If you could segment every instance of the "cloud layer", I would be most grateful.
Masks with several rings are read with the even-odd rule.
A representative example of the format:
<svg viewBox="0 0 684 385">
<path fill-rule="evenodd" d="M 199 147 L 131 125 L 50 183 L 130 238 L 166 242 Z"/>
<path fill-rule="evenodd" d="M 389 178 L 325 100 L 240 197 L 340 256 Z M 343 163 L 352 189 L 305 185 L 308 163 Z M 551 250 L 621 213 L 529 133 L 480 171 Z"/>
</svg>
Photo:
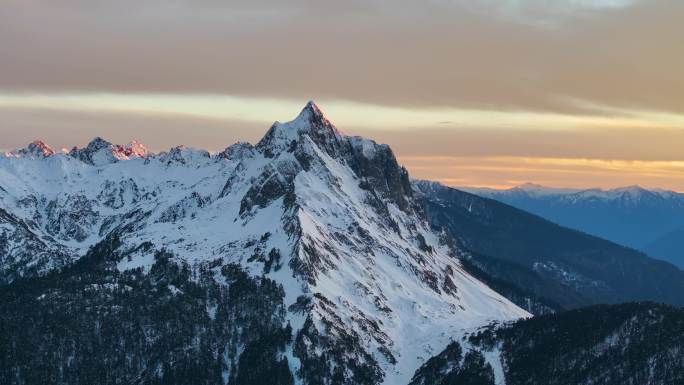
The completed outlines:
<svg viewBox="0 0 684 385">
<path fill-rule="evenodd" d="M 0 90 L 198 93 L 294 98 L 333 98 L 392 105 L 440 105 L 479 108 L 553 110 L 577 108 L 563 101 L 568 97 L 603 104 L 684 113 L 684 51 L 682 47 L 684 3 L 672 1 L 493 1 L 353 1 L 336 3 L 301 0 L 290 2 L 260 1 L 151 1 L 15 0 L 0 6 L 0 44 L 3 48 L 3 69 L 0 73 Z"/>
</svg>

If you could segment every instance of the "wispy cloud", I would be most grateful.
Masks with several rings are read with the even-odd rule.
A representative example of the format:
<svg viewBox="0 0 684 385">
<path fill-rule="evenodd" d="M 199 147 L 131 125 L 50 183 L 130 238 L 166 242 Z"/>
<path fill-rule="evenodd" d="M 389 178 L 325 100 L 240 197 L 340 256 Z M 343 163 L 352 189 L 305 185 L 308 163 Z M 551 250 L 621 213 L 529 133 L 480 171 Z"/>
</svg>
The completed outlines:
<svg viewBox="0 0 684 385">
<path fill-rule="evenodd" d="M 495 110 L 416 106 L 412 107 L 398 107 L 331 99 L 322 101 L 325 110 L 340 127 L 382 130 L 441 129 L 526 130 L 556 130 L 641 128 L 656 129 L 679 129 L 684 127 L 684 115 L 596 106 L 597 111 L 611 114 L 567 114 L 538 111 L 510 110 Z M 70 111 L 100 111 L 194 116 L 199 118 L 237 120 L 267 123 L 296 114 L 303 104 L 303 100 L 194 94 L 27 94 L 0 94 L 0 106 L 19 108 L 41 108 Z"/>
</svg>

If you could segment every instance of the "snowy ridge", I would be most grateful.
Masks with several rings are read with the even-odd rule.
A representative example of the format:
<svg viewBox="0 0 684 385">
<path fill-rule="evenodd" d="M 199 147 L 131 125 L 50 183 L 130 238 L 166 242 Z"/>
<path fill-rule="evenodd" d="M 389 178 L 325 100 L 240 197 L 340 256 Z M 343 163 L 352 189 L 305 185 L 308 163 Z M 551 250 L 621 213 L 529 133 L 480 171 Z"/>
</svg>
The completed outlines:
<svg viewBox="0 0 684 385">
<path fill-rule="evenodd" d="M 114 234 L 121 238 L 119 270 L 151 267 L 154 251 L 165 250 L 190 266 L 213 265 L 217 278 L 223 264 L 238 263 L 255 276 L 264 275 L 284 285 L 289 319 L 295 332 L 307 329 L 302 338 L 308 350 L 287 352 L 293 374 L 300 367 L 301 358 L 339 350 L 338 341 L 354 341 L 354 348 L 346 346 L 334 364 L 344 368 L 347 362 L 368 362 L 384 384 L 407 384 L 416 368 L 451 341 L 469 330 L 494 321 L 511 320 L 530 315 L 465 272 L 444 235 L 432 232 L 413 195 L 406 170 L 398 165 L 389 147 L 362 138 L 346 136 L 333 125 L 313 102 L 309 102 L 293 122 L 274 124 L 258 144 L 238 143 L 215 155 L 182 146 L 154 155 L 138 143 L 120 147 L 97 137 L 87 147 L 60 154 L 38 145 L 0 157 L 0 281 L 5 282 L 61 268 L 83 256 L 91 246 Z M 308 339 L 313 330 L 328 335 L 321 346 Z"/>
<path fill-rule="evenodd" d="M 678 205 L 684 205 L 684 194 L 672 191 L 660 189 L 647 189 L 637 185 L 610 189 L 593 188 L 589 189 L 582 189 L 560 188 L 548 187 L 529 183 L 508 189 L 474 188 L 465 187 L 460 189 L 481 196 L 495 199 L 504 197 L 511 198 L 521 198 L 525 197 L 551 200 L 552 199 L 558 200 L 566 204 L 570 204 L 587 201 L 595 201 L 612 202 L 628 206 L 637 204 L 643 201 L 664 200 L 670 200 L 677 201 Z"/>
</svg>

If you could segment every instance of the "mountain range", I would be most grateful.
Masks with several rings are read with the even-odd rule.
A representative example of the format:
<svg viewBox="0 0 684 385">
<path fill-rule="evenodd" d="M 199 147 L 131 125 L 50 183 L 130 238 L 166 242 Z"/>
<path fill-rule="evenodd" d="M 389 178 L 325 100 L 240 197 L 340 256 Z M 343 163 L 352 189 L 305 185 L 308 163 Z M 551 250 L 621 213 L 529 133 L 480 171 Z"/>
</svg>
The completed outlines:
<svg viewBox="0 0 684 385">
<path fill-rule="evenodd" d="M 426 373 L 452 385 L 451 371 L 475 384 L 516 383 L 527 342 L 508 330 L 528 330 L 531 314 L 545 314 L 534 328 L 549 349 L 562 349 L 560 336 L 569 333 L 561 321 L 574 314 L 557 312 L 587 304 L 648 300 L 680 305 L 684 273 L 668 264 L 599 239 L 568 230 L 505 205 L 434 184 L 413 182 L 387 145 L 341 133 L 311 101 L 292 122 L 274 123 L 257 144 L 237 143 L 217 153 L 180 146 L 161 153 L 152 153 L 141 144 L 117 145 L 97 137 L 85 147 L 58 153 L 39 140 L 0 159 L 0 384 L 294 384 L 327 385 L 424 383 Z M 603 308 L 586 322 L 599 325 L 605 311 L 617 320 L 576 345 L 572 358 L 596 349 L 597 339 L 619 329 L 618 349 L 634 349 L 641 354 L 619 379 L 635 384 L 660 348 L 652 344 L 638 344 L 639 329 L 621 328 L 628 314 L 617 305 Z M 642 325 L 677 336 L 679 313 L 672 307 L 643 302 L 635 312 L 668 316 L 645 318 Z M 681 370 L 681 351 L 672 348 L 662 370 Z M 565 370 L 548 371 L 534 383 L 561 383 Z M 656 370 L 651 384 L 675 384 L 679 377 L 662 375 Z M 539 242 L 552 227 L 557 247 Z"/>
<path fill-rule="evenodd" d="M 220 316 L 240 318 L 240 309 L 229 309 L 221 290 L 227 287 L 229 300 L 234 281 L 269 289 L 268 303 L 259 305 L 257 323 L 268 318 L 268 325 L 254 326 L 238 320 L 231 328 L 256 328 L 255 335 L 238 336 L 228 332 L 206 343 L 224 342 L 213 351 L 217 364 L 214 375 L 234 381 L 249 375 L 245 354 L 252 344 L 266 344 L 260 338 L 276 341 L 270 357 L 274 368 L 283 368 L 308 384 L 335 380 L 341 383 L 406 383 L 425 356 L 445 345 L 452 337 L 487 322 L 525 317 L 529 314 L 468 274 L 459 264 L 454 251 L 440 234 L 433 232 L 414 198 L 407 171 L 398 165 L 390 148 L 362 138 L 343 136 L 312 102 L 290 123 L 275 123 L 255 146 L 240 142 L 213 156 L 206 151 L 180 147 L 158 154 L 147 153 L 141 145 L 118 146 L 96 137 L 87 147 L 56 155 L 39 142 L 0 160 L 2 209 L 0 282 L 20 284 L 33 276 L 56 284 L 32 293 L 29 303 L 65 306 L 83 293 L 69 291 L 72 284 L 83 290 L 114 297 L 140 285 L 139 280 L 153 280 L 148 285 L 165 284 L 155 292 L 171 296 L 201 296 L 208 330 Z M 165 378 L 164 362 L 147 362 L 142 353 L 126 372 L 149 379 L 158 374 Z M 78 347 L 58 345 L 65 355 L 51 365 L 69 365 L 68 357 L 79 356 Z M 90 266 L 92 280 L 81 281 L 72 275 L 84 266 Z M 178 265 L 179 276 L 169 281 L 161 272 Z M 196 294 L 210 288 L 218 293 Z M 293 334 L 281 342 L 286 329 Z M 252 365 L 266 358 L 258 355 Z M 64 382 L 74 380 L 65 373 Z M 161 331 L 142 330 L 153 335 Z"/>
<path fill-rule="evenodd" d="M 497 200 L 543 217 L 553 222 L 572 228 L 633 248 L 643 251 L 653 257 L 664 260 L 684 269 L 684 204 L 684 194 L 663 190 L 650 190 L 637 186 L 633 186 L 609 190 L 595 189 L 566 189 L 550 188 L 533 184 L 526 184 L 511 189 L 501 190 L 478 188 L 464 188 L 463 190 L 485 197 Z"/>
<path fill-rule="evenodd" d="M 579 231 L 560 226 L 535 215 L 496 201 L 428 181 L 415 181 L 413 185 L 416 195 L 424 206 L 430 222 L 436 230 L 447 232 L 458 244 L 460 250 L 470 252 L 461 260 L 470 272 L 501 292 L 518 298 L 514 302 L 536 314 L 602 303 L 617 303 L 648 300 L 684 306 L 684 272 L 669 263 L 653 259 L 641 252 Z"/>
</svg>

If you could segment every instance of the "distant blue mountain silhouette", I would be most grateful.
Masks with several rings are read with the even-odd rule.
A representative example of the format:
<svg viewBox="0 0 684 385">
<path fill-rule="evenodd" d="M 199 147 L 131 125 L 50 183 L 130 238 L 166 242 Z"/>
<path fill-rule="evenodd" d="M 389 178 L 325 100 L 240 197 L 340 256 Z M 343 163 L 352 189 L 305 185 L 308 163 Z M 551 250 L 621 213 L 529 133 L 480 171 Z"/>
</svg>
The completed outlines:
<svg viewBox="0 0 684 385">
<path fill-rule="evenodd" d="M 670 262 L 684 270 L 684 194 L 671 191 L 646 189 L 638 186 L 633 186 L 609 190 L 593 189 L 582 190 L 550 188 L 532 184 L 527 184 L 506 190 L 462 188 L 471 193 L 496 200 L 535 214 L 561 225 L 576 229 L 627 246 L 643 251 L 653 257 Z"/>
</svg>

